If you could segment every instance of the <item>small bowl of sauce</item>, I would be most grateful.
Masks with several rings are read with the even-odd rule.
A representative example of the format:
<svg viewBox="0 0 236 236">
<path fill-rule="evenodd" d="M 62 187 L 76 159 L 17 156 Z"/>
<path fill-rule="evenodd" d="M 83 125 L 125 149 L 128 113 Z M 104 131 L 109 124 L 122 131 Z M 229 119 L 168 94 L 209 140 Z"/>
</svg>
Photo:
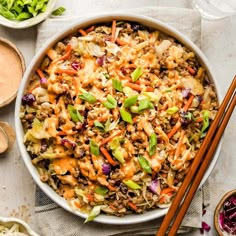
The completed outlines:
<svg viewBox="0 0 236 236">
<path fill-rule="evenodd" d="M 236 189 L 235 189 L 226 193 L 222 198 L 218 204 L 215 210 L 214 217 L 214 222 L 215 228 L 218 234 L 218 235 L 223 236 L 236 235 Z"/>
<path fill-rule="evenodd" d="M 0 108 L 8 104 L 13 101 L 16 96 L 20 82 L 23 76 L 23 74 L 25 70 L 25 62 L 22 54 L 21 53 L 14 44 L 7 40 L 2 38 L 0 38 L 0 91 Z"/>
</svg>

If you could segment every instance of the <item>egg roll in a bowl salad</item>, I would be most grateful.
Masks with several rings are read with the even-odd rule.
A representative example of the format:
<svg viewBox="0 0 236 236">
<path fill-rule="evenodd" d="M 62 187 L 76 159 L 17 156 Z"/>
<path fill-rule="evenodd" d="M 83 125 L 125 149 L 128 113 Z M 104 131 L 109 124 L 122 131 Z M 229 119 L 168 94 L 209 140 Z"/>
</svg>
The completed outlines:
<svg viewBox="0 0 236 236">
<path fill-rule="evenodd" d="M 218 100 L 214 87 L 209 80 L 205 69 L 200 63 L 194 52 L 174 38 L 156 30 L 134 22 L 113 20 L 109 23 L 99 24 L 84 28 L 79 28 L 76 32 L 61 40 L 49 49 L 32 77 L 23 96 L 20 116 L 25 133 L 24 141 L 33 164 L 37 169 L 42 181 L 48 184 L 58 194 L 68 201 L 72 208 L 88 214 L 87 222 L 101 213 L 121 217 L 128 214 L 140 214 L 152 209 L 168 207 L 182 183 L 214 117 L 218 108 Z"/>
</svg>

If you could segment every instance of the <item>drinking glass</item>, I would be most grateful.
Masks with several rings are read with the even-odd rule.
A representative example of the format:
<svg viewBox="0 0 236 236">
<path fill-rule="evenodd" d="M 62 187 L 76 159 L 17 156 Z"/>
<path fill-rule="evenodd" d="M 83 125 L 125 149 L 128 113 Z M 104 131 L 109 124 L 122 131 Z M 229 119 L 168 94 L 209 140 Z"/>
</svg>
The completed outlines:
<svg viewBox="0 0 236 236">
<path fill-rule="evenodd" d="M 203 18 L 211 20 L 221 19 L 232 15 L 236 13 L 236 0 L 193 0 L 193 7 L 196 9 L 198 9 Z"/>
</svg>

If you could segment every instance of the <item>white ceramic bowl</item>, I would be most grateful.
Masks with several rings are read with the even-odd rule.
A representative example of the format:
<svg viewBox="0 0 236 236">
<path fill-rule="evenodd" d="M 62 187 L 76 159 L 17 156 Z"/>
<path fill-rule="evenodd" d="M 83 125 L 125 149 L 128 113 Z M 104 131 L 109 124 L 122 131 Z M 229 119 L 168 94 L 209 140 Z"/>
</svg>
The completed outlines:
<svg viewBox="0 0 236 236">
<path fill-rule="evenodd" d="M 23 21 L 17 21 L 9 20 L 1 15 L 0 16 L 0 25 L 2 25 L 10 28 L 19 29 L 27 28 L 35 25 L 41 22 L 46 19 L 53 10 L 54 6 L 55 6 L 56 0 L 49 0 L 47 6 L 46 11 L 42 13 L 41 13 L 36 16 Z"/>
<path fill-rule="evenodd" d="M 15 123 L 17 139 L 23 159 L 29 171 L 37 184 L 52 200 L 65 209 L 77 215 L 85 218 L 87 215 L 77 211 L 73 211 L 64 199 L 54 192 L 54 190 L 46 184 L 40 181 L 39 175 L 35 167 L 32 165 L 30 157 L 23 143 L 24 131 L 23 132 L 21 121 L 19 117 L 21 103 L 21 99 L 26 88 L 28 80 L 34 73 L 48 48 L 52 47 L 57 42 L 78 29 L 79 28 L 85 28 L 92 25 L 104 22 L 110 22 L 114 19 L 132 21 L 154 28 L 167 34 L 175 38 L 195 52 L 200 62 L 206 69 L 210 80 L 215 84 L 218 97 L 220 101 L 219 89 L 212 73 L 212 70 L 205 56 L 196 45 L 191 42 L 188 38 L 171 27 L 163 23 L 148 17 L 128 14 L 116 14 L 114 15 L 104 15 L 88 18 L 84 20 L 81 20 L 73 24 L 54 36 L 43 46 L 35 56 L 26 71 L 19 90 L 16 102 L 15 115 Z M 140 215 L 128 215 L 124 217 L 109 216 L 101 214 L 93 221 L 109 224 L 120 224 L 118 225 L 127 224 L 138 223 L 161 217 L 167 213 L 168 209 L 156 209 Z M 219 155 L 221 145 L 219 145 L 213 160 L 210 165 L 201 183 L 201 185 L 205 182 L 215 165 Z"/>
<path fill-rule="evenodd" d="M 20 229 L 20 232 L 30 236 L 40 236 L 35 232 L 34 232 L 26 222 L 20 219 L 11 217 L 10 218 L 0 217 L 0 225 L 2 225 L 9 228 L 13 226 L 14 224 L 18 224 Z"/>
</svg>

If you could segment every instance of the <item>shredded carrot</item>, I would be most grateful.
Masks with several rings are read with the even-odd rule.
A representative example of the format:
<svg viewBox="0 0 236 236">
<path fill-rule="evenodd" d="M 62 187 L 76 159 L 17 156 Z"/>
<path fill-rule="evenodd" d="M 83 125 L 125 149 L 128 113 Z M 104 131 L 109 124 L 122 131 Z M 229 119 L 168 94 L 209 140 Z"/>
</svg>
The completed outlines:
<svg viewBox="0 0 236 236">
<path fill-rule="evenodd" d="M 121 130 L 119 131 L 115 133 L 114 133 L 102 141 L 100 145 L 103 145 L 109 142 L 114 138 L 117 136 L 118 136 L 123 132 Z"/>
<path fill-rule="evenodd" d="M 79 32 L 82 36 L 86 36 L 88 34 L 82 29 L 77 30 L 79 31 Z"/>
<path fill-rule="evenodd" d="M 75 89 L 76 94 L 78 94 L 79 90 L 79 87 L 77 81 L 75 77 L 73 77 L 73 82 Z"/>
<path fill-rule="evenodd" d="M 112 23 L 112 31 L 111 38 L 111 42 L 115 43 L 115 39 L 116 27 L 116 20 L 113 20 Z"/>
<path fill-rule="evenodd" d="M 195 122 L 199 123 L 203 122 L 204 118 L 203 120 L 203 117 L 200 117 L 196 119 Z"/>
<path fill-rule="evenodd" d="M 162 196 L 159 200 L 160 205 L 161 204 L 165 203 L 166 198 L 164 197 L 166 196 Z M 173 194 L 173 192 L 170 192 L 166 194 L 167 196 L 171 197 Z"/>
<path fill-rule="evenodd" d="M 107 186 L 110 191 L 116 191 L 116 188 L 110 185 Z"/>
<path fill-rule="evenodd" d="M 167 135 L 168 138 L 170 139 L 178 130 L 181 126 L 181 122 L 179 120 L 172 129 Z"/>
<path fill-rule="evenodd" d="M 135 123 L 138 121 L 138 118 L 139 120 L 138 116 L 136 116 L 132 119 L 134 124 Z"/>
<path fill-rule="evenodd" d="M 183 111 L 186 112 L 189 108 L 190 107 L 195 96 L 192 94 L 191 95 L 188 100 L 184 107 L 183 106 Z"/>
<path fill-rule="evenodd" d="M 188 70 L 191 75 L 195 75 L 196 71 L 192 68 L 189 66 L 187 66 L 187 68 Z"/>
<path fill-rule="evenodd" d="M 152 83 L 150 81 L 142 80 L 138 79 L 140 80 L 138 80 L 134 83 L 141 85 L 139 84 L 149 85 Z"/>
<path fill-rule="evenodd" d="M 87 33 L 88 33 L 94 30 L 94 28 L 96 27 L 92 26 L 88 28 L 84 31 Z"/>
<path fill-rule="evenodd" d="M 57 68 L 55 71 L 55 73 L 62 74 L 74 75 L 77 74 L 77 71 L 76 71 L 72 69 L 65 69 Z"/>
<path fill-rule="evenodd" d="M 132 209 L 136 211 L 138 209 L 136 205 L 134 203 L 130 202 L 128 202 L 128 204 Z"/>
<path fill-rule="evenodd" d="M 71 46 L 72 45 L 68 44 L 65 51 L 65 54 L 58 58 L 54 60 L 53 60 L 51 64 L 54 64 L 58 62 L 59 61 L 68 59 L 70 57 L 72 50 Z"/>
<path fill-rule="evenodd" d="M 116 164 L 116 163 L 112 158 L 110 154 L 108 152 L 104 147 L 100 147 L 100 149 L 103 154 L 111 165 L 115 166 Z"/>
<path fill-rule="evenodd" d="M 91 203 L 92 201 L 93 203 L 94 199 L 93 195 L 89 194 L 86 195 L 86 196 Z"/>
<path fill-rule="evenodd" d="M 81 206 L 77 201 L 74 201 L 74 205 L 78 208 L 82 207 Z"/>
<path fill-rule="evenodd" d="M 55 58 L 56 60 L 57 54 L 57 53 L 54 49 L 50 48 L 47 52 L 47 56 L 53 61 Z"/>
<path fill-rule="evenodd" d="M 126 83 L 127 86 L 137 91 L 142 91 L 142 87 L 140 85 L 132 83 Z"/>
<path fill-rule="evenodd" d="M 167 187 L 167 188 L 162 189 L 160 195 L 168 194 L 169 193 L 176 192 L 176 190 L 175 189 L 171 187 Z"/>
<path fill-rule="evenodd" d="M 175 153 L 175 154 L 174 158 L 177 159 L 179 157 L 181 149 L 183 142 L 185 132 L 186 131 L 182 130 L 180 136 L 177 146 Z"/>
<path fill-rule="evenodd" d="M 154 90 L 154 88 L 150 87 L 146 87 L 145 91 L 148 92 L 153 92 Z"/>
<path fill-rule="evenodd" d="M 160 175 L 164 178 L 168 177 L 167 176 L 167 173 L 163 173 Z"/>
<path fill-rule="evenodd" d="M 41 69 L 38 68 L 36 71 L 39 76 L 42 80 L 43 77 L 44 79 L 45 77 Z"/>
<path fill-rule="evenodd" d="M 119 38 L 117 37 L 116 41 L 118 45 L 123 46 L 125 46 L 127 43 Z"/>
<path fill-rule="evenodd" d="M 109 205 L 109 206 L 112 210 L 117 211 L 116 207 L 112 206 L 114 205 Z"/>
</svg>

